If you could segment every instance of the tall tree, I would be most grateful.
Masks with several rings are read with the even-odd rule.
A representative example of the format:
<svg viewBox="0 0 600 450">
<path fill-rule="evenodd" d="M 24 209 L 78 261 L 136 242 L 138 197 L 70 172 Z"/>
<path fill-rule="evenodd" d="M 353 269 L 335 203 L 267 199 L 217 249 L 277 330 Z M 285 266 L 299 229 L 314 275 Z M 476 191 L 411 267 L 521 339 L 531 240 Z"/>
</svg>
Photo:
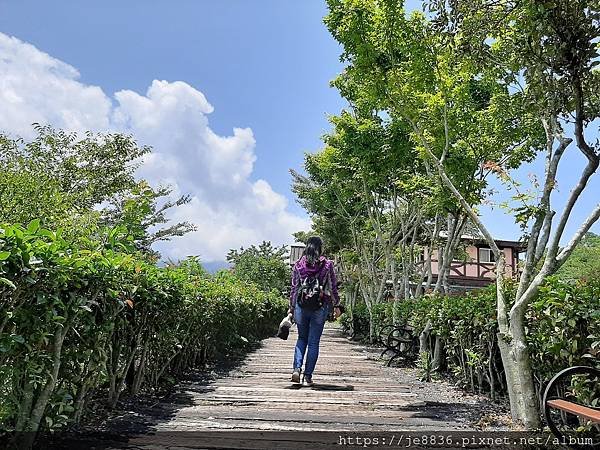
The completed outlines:
<svg viewBox="0 0 600 450">
<path fill-rule="evenodd" d="M 587 140 L 586 133 L 599 116 L 598 73 L 594 68 L 598 62 L 597 42 L 600 35 L 600 2 L 560 0 L 541 2 L 531 0 L 498 2 L 485 0 L 459 1 L 448 3 L 441 1 L 429 2 L 441 31 L 461 42 L 460 50 L 474 62 L 481 72 L 497 79 L 505 86 L 507 98 L 518 100 L 544 129 L 545 144 L 534 148 L 545 160 L 544 172 L 537 178 L 543 180 L 539 194 L 532 202 L 523 206 L 517 218 L 527 229 L 527 247 L 522 273 L 514 298 L 507 299 L 504 287 L 503 254 L 495 244 L 488 230 L 448 176 L 443 160 L 429 150 L 428 157 L 437 167 L 444 182 L 466 209 L 485 237 L 497 258 L 498 339 L 506 374 L 513 418 L 532 428 L 539 427 L 538 403 L 533 384 L 529 354 L 526 346 L 524 317 L 527 306 L 536 297 L 545 278 L 554 273 L 562 266 L 591 227 L 600 217 L 600 203 L 592 207 L 587 217 L 569 238 L 564 232 L 575 207 L 600 164 L 600 148 Z M 552 196 L 558 183 L 559 168 L 572 142 L 586 162 L 560 213 L 553 207 Z M 501 155 L 509 153 L 511 147 L 503 145 L 501 154 L 488 154 L 489 165 L 505 178 L 510 167 L 505 165 Z M 572 130 L 572 137 L 567 136 L 567 130 Z"/>
<path fill-rule="evenodd" d="M 147 147 L 140 147 L 129 137 L 116 134 L 98 135 L 88 133 L 82 138 L 75 134 L 53 129 L 47 126 L 36 126 L 37 135 L 30 143 L 0 135 L 0 221 L 26 224 L 35 219 L 41 219 L 43 225 L 50 227 L 75 225 L 85 217 L 97 217 L 94 208 L 117 194 L 125 192 L 135 187 L 135 171 L 143 155 L 151 150 Z"/>
<path fill-rule="evenodd" d="M 285 246 L 279 247 L 273 246 L 271 242 L 263 241 L 260 245 L 256 246 L 252 245 L 246 249 L 240 248 L 239 250 L 231 249 L 227 256 L 227 261 L 233 266 L 232 271 L 237 278 L 256 284 L 262 290 L 266 292 L 277 291 L 281 296 L 287 291 L 289 282 L 290 270 L 286 260 L 287 250 Z"/>
<path fill-rule="evenodd" d="M 499 341 L 508 382 L 513 417 L 531 427 L 539 426 L 538 409 L 525 339 L 524 312 L 545 278 L 559 268 L 578 242 L 600 215 L 600 205 L 594 208 L 565 247 L 559 246 L 568 220 L 581 194 L 598 168 L 598 149 L 586 140 L 585 130 L 598 116 L 597 76 L 598 2 L 564 1 L 430 1 L 431 22 L 421 13 L 405 14 L 402 0 L 328 0 L 330 11 L 325 23 L 344 48 L 343 58 L 348 66 L 335 83 L 345 97 L 360 105 L 366 98 L 375 97 L 392 119 L 407 123 L 412 129 L 412 138 L 423 158 L 438 174 L 443 185 L 478 228 L 496 255 Z M 517 197 L 522 203 L 515 217 L 528 228 L 528 244 L 523 273 L 514 299 L 506 299 L 504 280 L 506 271 L 504 255 L 477 214 L 477 206 L 486 195 L 487 179 L 493 174 L 510 183 L 510 172 L 540 153 L 545 154 L 546 164 L 541 193 L 533 204 L 527 204 L 523 195 Z M 587 163 L 562 213 L 558 216 L 550 207 L 559 164 L 572 139 L 564 135 L 566 127 L 573 127 L 576 144 Z"/>
<path fill-rule="evenodd" d="M 429 195 L 432 188 L 425 170 L 409 140 L 405 129 L 379 115 L 372 107 L 365 105 L 332 117 L 333 131 L 324 137 L 325 149 L 314 155 L 307 155 L 305 166 L 308 178 L 294 173 L 294 190 L 305 208 L 311 213 L 315 227 L 325 232 L 346 257 L 344 261 L 350 263 L 349 269 L 357 276 L 359 289 L 371 315 L 374 307 L 384 299 L 389 288 L 393 289 L 395 302 L 412 295 L 418 243 L 422 228 L 428 216 Z M 374 323 L 371 319 L 370 336 L 374 337 Z"/>
<path fill-rule="evenodd" d="M 409 135 L 414 158 L 421 161 L 428 177 L 441 177 L 428 157 L 430 153 L 440 160 L 446 169 L 446 173 L 471 209 L 480 204 L 486 193 L 486 179 L 493 170 L 484 165 L 489 153 L 498 152 L 510 145 L 513 153 L 503 153 L 505 164 L 516 166 L 531 153 L 527 144 L 527 118 L 515 121 L 513 111 L 521 106 L 519 102 L 510 102 L 505 88 L 498 86 L 494 79 L 481 77 L 475 65 L 458 53 L 448 36 L 437 31 L 421 13 L 405 14 L 402 0 L 328 0 L 329 10 L 325 22 L 332 34 L 343 46 L 342 60 L 346 63 L 345 71 L 332 83 L 354 108 L 362 113 L 371 110 Z M 448 292 L 450 267 L 468 221 L 467 210 L 438 178 L 437 187 L 427 196 L 437 203 L 436 216 L 431 220 L 425 248 L 425 269 L 420 274 L 429 286 L 432 278 L 431 258 L 437 256 L 438 275 L 433 292 Z M 421 351 L 426 352 L 431 323 L 426 325 L 421 337 Z"/>
<path fill-rule="evenodd" d="M 168 211 L 189 202 L 189 196 L 183 196 L 173 200 L 167 198 L 172 191 L 167 187 L 152 188 L 145 180 L 136 180 L 135 173 L 143 156 L 152 150 L 148 147 L 139 146 L 131 137 L 115 134 L 99 134 L 87 133 L 83 136 L 54 129 L 50 126 L 36 126 L 37 136 L 29 142 L 0 135 L 0 222 L 26 224 L 35 219 L 48 228 L 63 228 L 66 237 L 92 237 L 96 233 L 100 239 L 106 239 L 106 233 L 101 232 L 95 233 L 101 226 L 121 227 L 112 233 L 128 239 L 136 249 L 154 257 L 160 256 L 150 248 L 153 243 L 166 240 L 192 231 L 196 228 L 186 221 L 166 226 Z"/>
<path fill-rule="evenodd" d="M 503 148 L 509 143 L 513 148 L 513 154 L 508 156 L 507 164 L 521 163 L 527 135 L 523 133 L 525 121 L 514 121 L 514 116 L 507 113 L 518 107 L 520 103 L 507 101 L 506 89 L 497 86 L 494 80 L 481 78 L 474 65 L 464 58 L 459 58 L 445 36 L 435 31 L 422 14 L 405 15 L 402 1 L 356 0 L 328 0 L 329 12 L 325 21 L 332 34 L 343 46 L 342 60 L 347 63 L 344 72 L 332 83 L 351 104 L 362 111 L 367 106 L 376 108 L 379 113 L 406 128 L 411 134 L 412 145 L 416 146 L 417 155 L 425 156 L 429 152 L 434 153 L 445 165 L 448 175 L 471 206 L 478 205 L 485 195 L 485 178 L 493 171 L 483 165 L 487 153 Z M 447 273 L 467 221 L 464 207 L 444 188 L 438 190 L 440 206 L 447 212 L 440 224 L 446 223 L 444 243 L 438 253 L 441 272 L 435 290 L 447 290 Z M 427 158 L 423 158 L 430 175 L 436 174 L 435 168 Z"/>
<path fill-rule="evenodd" d="M 121 225 L 125 229 L 125 233 L 131 238 L 137 250 L 155 258 L 160 257 L 159 253 L 151 248 L 154 243 L 162 241 L 169 241 L 174 237 L 181 236 L 196 230 L 196 226 L 186 221 L 164 226 L 170 222 L 167 216 L 168 211 L 179 206 L 189 203 L 190 197 L 185 195 L 173 200 L 168 198 L 172 191 L 170 187 L 162 186 L 156 189 L 152 188 L 145 180 L 136 183 L 132 189 L 115 195 L 110 199 L 110 205 L 102 209 L 102 223 L 112 227 Z"/>
</svg>

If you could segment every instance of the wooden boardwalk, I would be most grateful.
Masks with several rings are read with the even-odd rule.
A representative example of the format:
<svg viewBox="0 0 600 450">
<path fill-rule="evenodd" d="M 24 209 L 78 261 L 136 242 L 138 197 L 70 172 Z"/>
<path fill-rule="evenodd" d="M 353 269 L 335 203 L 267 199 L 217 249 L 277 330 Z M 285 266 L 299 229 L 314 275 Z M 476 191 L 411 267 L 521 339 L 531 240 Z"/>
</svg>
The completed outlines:
<svg viewBox="0 0 600 450">
<path fill-rule="evenodd" d="M 312 387 L 292 385 L 290 381 L 294 348 L 297 336 L 294 326 L 287 342 L 274 337 L 263 341 L 257 350 L 249 354 L 232 369 L 208 382 L 192 381 L 180 383 L 176 391 L 161 401 L 141 409 L 131 405 L 130 410 L 99 427 L 119 436 L 127 435 L 126 443 L 109 440 L 100 448 L 92 437 L 93 446 L 77 441 L 78 446 L 70 445 L 64 448 L 85 448 L 153 450 L 210 449 L 298 449 L 363 448 L 363 445 L 347 446 L 337 443 L 346 433 L 370 435 L 387 434 L 386 447 L 395 432 L 410 432 L 428 436 L 433 432 L 471 432 L 477 428 L 473 425 L 486 414 L 492 417 L 502 410 L 485 399 L 466 394 L 445 382 L 420 382 L 417 370 L 408 368 L 387 368 L 379 358 L 379 349 L 374 349 L 349 341 L 335 325 L 327 324 L 322 338 L 319 360 L 313 376 L 315 383 Z M 412 445 L 411 448 L 430 448 Z"/>
<path fill-rule="evenodd" d="M 466 395 L 445 382 L 427 383 L 419 381 L 416 369 L 388 368 L 379 360 L 377 351 L 349 341 L 334 325 L 327 324 L 321 341 L 320 356 L 313 376 L 315 383 L 312 387 L 292 385 L 290 379 L 294 348 L 297 336 L 294 326 L 287 341 L 271 338 L 265 340 L 260 348 L 247 356 L 242 363 L 225 377 L 205 385 L 185 383 L 180 386 L 180 395 L 186 398 L 185 405 L 174 411 L 170 420 L 156 424 L 156 430 L 164 431 L 233 430 L 277 430 L 296 431 L 319 430 L 385 431 L 390 430 L 473 430 L 472 423 L 487 402 L 477 397 Z"/>
</svg>

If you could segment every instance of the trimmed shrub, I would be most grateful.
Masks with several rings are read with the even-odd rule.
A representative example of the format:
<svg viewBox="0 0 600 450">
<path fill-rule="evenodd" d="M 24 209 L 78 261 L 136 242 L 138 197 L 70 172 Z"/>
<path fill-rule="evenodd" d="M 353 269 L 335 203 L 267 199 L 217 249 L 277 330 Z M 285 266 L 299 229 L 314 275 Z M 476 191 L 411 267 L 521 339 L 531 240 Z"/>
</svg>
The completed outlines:
<svg viewBox="0 0 600 450">
<path fill-rule="evenodd" d="M 496 336 L 498 330 L 496 318 L 496 287 L 492 285 L 485 289 L 456 296 L 425 296 L 419 299 L 399 302 L 398 313 L 398 324 L 408 322 L 418 334 L 430 320 L 432 326 L 428 356 L 432 357 L 435 339 L 439 338 L 443 344 L 444 367 L 456 382 L 463 387 L 477 393 L 488 394 L 493 398 L 506 393 L 506 383 Z M 552 376 L 565 367 L 576 365 L 590 365 L 600 367 L 600 279 L 575 282 L 561 280 L 556 277 L 548 277 L 535 301 L 530 304 L 526 315 L 527 325 L 527 336 L 536 386 L 541 397 L 542 390 Z M 360 304 L 353 310 L 355 331 L 368 336 L 369 317 L 364 304 Z M 392 303 L 384 303 L 375 308 L 376 327 L 392 322 Z M 514 287 L 509 284 L 507 298 Z M 347 317 L 344 326 L 349 327 Z"/>
<path fill-rule="evenodd" d="M 212 278 L 189 263 L 176 267 L 160 268 L 140 257 L 124 252 L 120 244 L 85 248 L 66 241 L 60 233 L 41 229 L 38 222 L 32 222 L 27 229 L 17 225 L 0 226 L 0 431 L 16 432 L 55 429 L 80 420 L 88 409 L 92 395 L 114 407 L 124 391 L 134 394 L 143 389 L 153 389 L 166 379 L 175 379 L 191 369 L 233 352 L 245 349 L 252 342 L 273 334 L 288 305 L 277 294 L 264 292 L 254 285 L 239 280 L 229 273 L 222 273 Z"/>
</svg>

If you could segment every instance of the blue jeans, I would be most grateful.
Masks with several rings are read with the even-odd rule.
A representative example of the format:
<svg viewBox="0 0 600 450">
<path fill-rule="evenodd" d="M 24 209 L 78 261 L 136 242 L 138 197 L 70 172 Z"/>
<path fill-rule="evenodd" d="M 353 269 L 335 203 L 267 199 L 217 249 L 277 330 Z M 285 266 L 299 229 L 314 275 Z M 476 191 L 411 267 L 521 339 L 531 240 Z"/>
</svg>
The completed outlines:
<svg viewBox="0 0 600 450">
<path fill-rule="evenodd" d="M 330 312 L 331 307 L 329 303 L 325 303 L 322 307 L 314 311 L 307 310 L 303 309 L 296 305 L 294 313 L 294 319 L 297 324 L 298 333 L 298 337 L 295 349 L 294 362 L 293 368 L 296 369 L 302 367 L 305 352 L 308 348 L 304 373 L 307 375 L 312 376 L 318 358 L 319 350 L 319 345 L 325 322 Z"/>
</svg>

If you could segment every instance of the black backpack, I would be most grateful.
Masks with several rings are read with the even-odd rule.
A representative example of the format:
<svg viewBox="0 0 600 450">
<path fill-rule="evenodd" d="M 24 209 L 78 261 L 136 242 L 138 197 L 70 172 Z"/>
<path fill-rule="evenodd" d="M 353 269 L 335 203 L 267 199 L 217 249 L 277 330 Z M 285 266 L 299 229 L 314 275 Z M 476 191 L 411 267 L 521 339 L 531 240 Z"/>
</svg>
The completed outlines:
<svg viewBox="0 0 600 450">
<path fill-rule="evenodd" d="M 301 280 L 298 292 L 297 304 L 303 309 L 314 311 L 322 307 L 324 303 L 324 288 L 317 276 L 318 272 L 313 276 L 308 276 L 302 279 Z"/>
</svg>

